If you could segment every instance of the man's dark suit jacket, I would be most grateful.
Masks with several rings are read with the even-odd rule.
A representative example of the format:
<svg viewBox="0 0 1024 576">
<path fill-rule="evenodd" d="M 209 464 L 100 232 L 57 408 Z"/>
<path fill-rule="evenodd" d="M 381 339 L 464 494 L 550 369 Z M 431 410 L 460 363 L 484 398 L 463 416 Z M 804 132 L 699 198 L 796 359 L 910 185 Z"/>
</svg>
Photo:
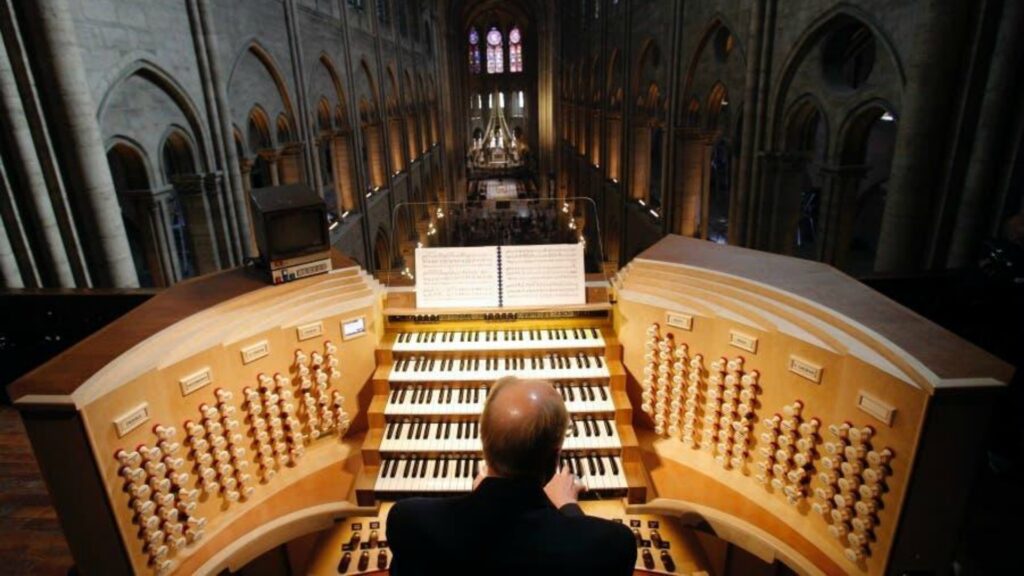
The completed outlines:
<svg viewBox="0 0 1024 576">
<path fill-rule="evenodd" d="M 584 515 L 578 505 L 571 504 L 555 509 L 540 486 L 515 480 L 486 478 L 477 489 L 468 495 L 450 498 L 417 498 L 400 501 L 392 507 L 387 520 L 386 535 L 393 554 L 391 576 L 409 576 L 443 574 L 518 575 L 632 575 L 637 551 L 632 532 L 622 524 Z"/>
</svg>

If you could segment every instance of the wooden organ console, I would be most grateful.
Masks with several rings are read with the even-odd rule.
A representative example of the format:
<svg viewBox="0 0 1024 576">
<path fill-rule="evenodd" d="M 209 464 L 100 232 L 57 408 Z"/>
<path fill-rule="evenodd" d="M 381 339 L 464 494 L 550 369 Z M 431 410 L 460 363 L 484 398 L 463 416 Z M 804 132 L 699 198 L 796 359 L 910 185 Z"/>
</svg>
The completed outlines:
<svg viewBox="0 0 1024 576">
<path fill-rule="evenodd" d="M 825 265 L 678 237 L 667 237 L 622 269 L 611 281 L 590 281 L 586 306 L 552 308 L 419 310 L 409 289 L 388 289 L 337 253 L 333 273 L 273 287 L 241 268 L 175 285 L 9 387 L 22 417 L 79 569 L 84 574 L 207 574 L 238 569 L 267 550 L 318 532 L 302 570 L 315 574 L 384 573 L 390 559 L 383 527 L 391 500 L 410 494 L 451 494 L 469 490 L 481 457 L 477 418 L 493 380 L 507 374 L 551 379 L 572 413 L 562 458 L 590 486 L 587 512 L 629 523 L 637 537 L 639 573 L 714 574 L 687 524 L 699 524 L 768 562 L 779 560 L 797 573 L 870 575 L 936 569 L 949 565 L 994 391 L 1011 379 L 1013 368 Z"/>
</svg>

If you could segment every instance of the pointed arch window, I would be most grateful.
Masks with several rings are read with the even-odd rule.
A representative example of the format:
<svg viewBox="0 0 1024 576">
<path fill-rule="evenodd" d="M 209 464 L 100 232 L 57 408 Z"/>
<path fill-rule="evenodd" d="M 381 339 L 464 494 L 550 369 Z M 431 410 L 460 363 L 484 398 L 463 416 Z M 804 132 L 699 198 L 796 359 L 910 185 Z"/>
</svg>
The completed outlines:
<svg viewBox="0 0 1024 576">
<path fill-rule="evenodd" d="M 522 46 L 522 39 L 519 27 L 514 27 L 509 34 L 509 70 L 513 73 L 519 73 L 523 72 Z"/>
<path fill-rule="evenodd" d="M 505 65 L 504 60 L 504 37 L 500 30 L 496 27 L 492 26 L 488 32 L 487 37 L 487 74 L 500 74 L 504 72 Z"/>
<path fill-rule="evenodd" d="M 482 61 L 480 41 L 479 31 L 475 28 L 471 28 L 469 32 L 469 65 L 471 74 L 476 75 L 482 73 Z"/>
</svg>

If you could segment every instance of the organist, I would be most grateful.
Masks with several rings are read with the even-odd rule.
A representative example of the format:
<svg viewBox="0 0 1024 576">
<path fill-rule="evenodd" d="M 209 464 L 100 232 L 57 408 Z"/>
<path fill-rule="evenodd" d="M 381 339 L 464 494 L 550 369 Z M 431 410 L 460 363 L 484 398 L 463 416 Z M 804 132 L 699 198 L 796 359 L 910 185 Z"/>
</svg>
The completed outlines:
<svg viewBox="0 0 1024 576">
<path fill-rule="evenodd" d="M 632 533 L 623 525 L 584 515 L 576 501 L 581 485 L 568 468 L 557 470 L 569 417 L 563 400 L 549 382 L 508 377 L 498 381 L 488 396 L 480 421 L 485 464 L 470 495 L 444 499 L 419 498 L 401 501 L 393 507 L 387 521 L 387 534 L 394 556 L 392 571 L 394 575 L 472 573 L 503 574 L 631 574 L 637 554 Z"/>
</svg>

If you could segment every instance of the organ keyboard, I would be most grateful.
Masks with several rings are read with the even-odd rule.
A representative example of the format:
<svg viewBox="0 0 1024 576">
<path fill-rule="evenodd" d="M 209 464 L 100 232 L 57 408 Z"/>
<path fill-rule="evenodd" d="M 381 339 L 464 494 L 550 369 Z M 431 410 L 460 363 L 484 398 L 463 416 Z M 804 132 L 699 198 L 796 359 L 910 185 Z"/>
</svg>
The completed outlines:
<svg viewBox="0 0 1024 576">
<path fill-rule="evenodd" d="M 537 328 L 528 330 L 511 329 L 507 330 L 478 330 L 456 331 L 416 332 L 401 333 L 397 337 L 391 349 L 395 352 L 436 352 L 451 351 L 460 352 L 502 350 L 518 350 L 596 348 L 604 347 L 604 340 L 597 328 Z"/>
<path fill-rule="evenodd" d="M 578 352 L 574 354 L 552 353 L 542 355 L 437 357 L 423 356 L 403 356 L 395 363 L 390 379 L 395 382 L 444 382 L 493 381 L 505 376 L 515 376 L 525 379 L 588 379 L 605 378 L 610 375 L 602 357 L 598 354 Z"/>
<path fill-rule="evenodd" d="M 465 416 L 480 414 L 489 390 L 488 385 L 464 386 L 453 386 L 444 384 L 434 387 L 418 384 L 391 387 L 385 411 L 386 416 L 442 415 Z M 615 406 L 610 388 L 605 384 L 590 383 L 584 382 L 555 385 L 571 414 L 597 412 L 613 412 Z"/>
<path fill-rule="evenodd" d="M 478 452 L 482 450 L 478 420 L 461 420 L 429 421 L 418 419 L 391 420 L 384 429 L 384 438 L 379 448 L 380 452 L 462 452 L 471 451 Z M 621 448 L 621 443 L 615 422 L 610 418 L 573 418 L 570 423 L 562 450 L 611 450 Z"/>
<path fill-rule="evenodd" d="M 461 330 L 456 321 L 428 328 L 400 320 L 393 322 L 394 333 L 386 336 L 376 383 L 377 399 L 369 411 L 370 429 L 364 447 L 364 460 L 378 464 L 374 483 L 360 492 L 362 502 L 371 503 L 375 496 L 391 497 L 415 492 L 454 493 L 470 490 L 473 477 L 465 478 L 466 467 L 482 455 L 477 416 L 481 413 L 492 382 L 506 376 L 550 380 L 564 399 L 572 416 L 563 446 L 567 464 L 587 474 L 584 481 L 593 495 L 629 494 L 639 500 L 645 482 L 629 459 L 635 459 L 632 430 L 628 425 L 630 410 L 618 355 L 621 348 L 603 334 L 605 327 L 588 318 L 550 320 L 547 326 L 522 326 L 513 318 L 506 317 L 483 328 L 474 325 Z M 629 428 L 625 445 L 619 426 Z M 627 479 L 627 469 L 632 469 L 633 480 Z"/>
<path fill-rule="evenodd" d="M 470 490 L 481 459 L 477 420 L 493 381 L 505 375 L 551 380 L 572 414 L 562 457 L 600 499 L 583 503 L 593 513 L 630 522 L 641 548 L 637 569 L 660 573 L 706 569 L 700 542 L 691 536 L 682 555 L 677 532 L 671 550 L 657 543 L 684 518 L 697 518 L 732 543 L 805 574 L 943 572 L 949 566 L 992 398 L 1014 369 L 824 265 L 677 237 L 667 237 L 623 268 L 606 286 L 589 286 L 587 305 L 557 309 L 419 310 L 410 291 L 388 291 L 353 263 L 335 254 L 334 272 L 271 288 L 243 269 L 204 277 L 172 287 L 10 386 L 80 572 L 103 574 L 206 574 L 238 569 L 267 550 L 315 529 L 330 529 L 342 517 L 382 519 L 390 500 L 414 494 L 453 494 Z M 370 551 L 357 542 L 341 555 L 333 543 L 328 573 L 384 570 L 391 558 L 385 545 Z"/>
</svg>

